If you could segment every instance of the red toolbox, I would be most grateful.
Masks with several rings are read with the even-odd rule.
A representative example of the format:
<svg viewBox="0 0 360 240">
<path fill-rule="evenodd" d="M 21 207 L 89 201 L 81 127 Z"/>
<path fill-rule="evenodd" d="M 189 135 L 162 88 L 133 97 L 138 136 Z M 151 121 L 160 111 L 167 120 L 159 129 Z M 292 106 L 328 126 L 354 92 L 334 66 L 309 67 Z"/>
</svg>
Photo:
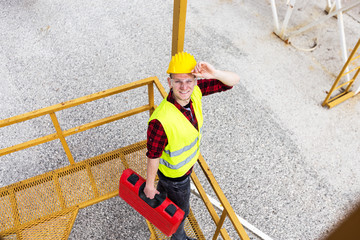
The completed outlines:
<svg viewBox="0 0 360 240">
<path fill-rule="evenodd" d="M 177 229 L 183 219 L 184 215 L 184 211 L 174 204 L 171 200 L 166 197 L 166 193 L 162 193 L 155 195 L 155 199 L 150 199 L 145 196 L 144 190 L 146 182 L 143 178 L 131 169 L 124 170 L 120 179 L 119 190 L 119 196 L 160 230 L 166 235 L 169 236 L 176 232 Z"/>
</svg>

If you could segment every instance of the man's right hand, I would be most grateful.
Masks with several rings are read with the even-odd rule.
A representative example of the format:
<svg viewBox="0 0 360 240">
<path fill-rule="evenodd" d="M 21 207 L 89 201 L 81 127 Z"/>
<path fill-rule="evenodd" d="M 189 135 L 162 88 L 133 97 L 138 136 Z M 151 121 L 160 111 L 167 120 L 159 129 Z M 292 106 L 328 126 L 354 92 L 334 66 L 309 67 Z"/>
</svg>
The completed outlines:
<svg viewBox="0 0 360 240">
<path fill-rule="evenodd" d="M 144 192 L 147 198 L 152 199 L 154 198 L 156 194 L 159 194 L 159 190 L 158 192 L 155 187 L 152 185 L 148 186 L 147 182 L 144 189 Z"/>
</svg>

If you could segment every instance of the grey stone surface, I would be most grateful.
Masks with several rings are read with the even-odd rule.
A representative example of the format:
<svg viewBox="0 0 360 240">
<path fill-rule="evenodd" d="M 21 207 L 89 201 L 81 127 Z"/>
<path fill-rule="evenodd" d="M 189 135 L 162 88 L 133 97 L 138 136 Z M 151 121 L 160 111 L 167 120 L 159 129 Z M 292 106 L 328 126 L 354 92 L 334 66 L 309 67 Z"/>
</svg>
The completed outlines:
<svg viewBox="0 0 360 240">
<path fill-rule="evenodd" d="M 359 202 L 360 195 L 359 121 L 360 111 L 359 95 L 330 110 L 322 108 L 321 104 L 342 66 L 339 38 L 336 19 L 332 19 L 298 36 L 291 38 L 292 45 L 286 44 L 274 35 L 270 1 L 212 0 L 189 1 L 186 27 L 185 50 L 195 55 L 196 59 L 207 61 L 220 69 L 235 71 L 241 76 L 241 83 L 230 91 L 204 98 L 204 137 L 202 152 L 220 185 L 237 213 L 274 239 L 320 239 Z M 78 1 L 36 0 L 14 1 L 0 0 L 0 120 L 151 76 L 157 76 L 167 90 L 165 72 L 171 53 L 172 1 Z M 148 239 L 149 235 L 145 221 L 118 197 L 80 211 L 69 239 Z M 145 139 L 148 114 L 146 113 L 67 138 L 76 162 Z M 67 165 L 67 160 L 59 142 L 55 141 L 0 158 L 0 187 Z M 61 126 L 65 129 L 147 103 L 146 87 L 58 113 Z M 0 147 L 4 148 L 54 131 L 49 116 L 0 129 Z M 324 15 L 325 2 L 297 1 L 288 29 L 292 31 Z M 344 15 L 347 46 L 350 50 L 358 40 L 360 29 L 360 13 L 358 7 Z M 192 204 L 207 240 L 215 229 L 201 201 L 193 197 Z M 286 0 L 277 1 L 280 23 L 286 13 Z M 311 48 L 315 37 L 318 45 L 313 52 L 301 51 L 300 48 Z M 229 234 L 238 240 L 233 230 Z M 155 102 L 162 100 L 157 93 Z M 259 239 L 250 233 L 251 239 Z M 343 1 L 344 5 L 351 1 Z"/>
</svg>

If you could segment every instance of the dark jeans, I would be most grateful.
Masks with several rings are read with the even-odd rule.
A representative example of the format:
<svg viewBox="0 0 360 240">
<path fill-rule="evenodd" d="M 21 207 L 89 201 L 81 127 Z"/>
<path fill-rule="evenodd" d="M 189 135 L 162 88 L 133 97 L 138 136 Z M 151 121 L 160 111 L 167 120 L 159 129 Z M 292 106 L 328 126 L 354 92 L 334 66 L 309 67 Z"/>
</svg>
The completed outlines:
<svg viewBox="0 0 360 240">
<path fill-rule="evenodd" d="M 190 188 L 190 177 L 187 177 L 186 179 L 180 182 L 175 182 L 165 179 L 160 179 L 157 186 L 157 190 L 160 192 L 165 192 L 167 193 L 167 197 L 172 201 L 180 208 L 185 212 L 184 218 L 176 232 L 172 235 L 171 239 L 174 240 L 185 240 L 186 238 L 186 234 L 184 228 L 184 222 L 189 213 Z"/>
</svg>

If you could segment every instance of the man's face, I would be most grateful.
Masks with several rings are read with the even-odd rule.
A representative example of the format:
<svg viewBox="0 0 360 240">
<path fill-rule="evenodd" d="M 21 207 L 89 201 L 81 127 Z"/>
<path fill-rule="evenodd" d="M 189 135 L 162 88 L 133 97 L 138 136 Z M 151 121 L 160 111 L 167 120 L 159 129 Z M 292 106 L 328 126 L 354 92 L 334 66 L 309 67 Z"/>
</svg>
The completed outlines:
<svg viewBox="0 0 360 240">
<path fill-rule="evenodd" d="M 196 81 L 194 77 L 191 73 L 187 73 L 189 74 L 171 74 L 171 78 L 169 77 L 168 79 L 169 87 L 173 89 L 174 98 L 180 105 L 184 106 L 189 103 L 191 95 L 196 84 Z"/>
</svg>

